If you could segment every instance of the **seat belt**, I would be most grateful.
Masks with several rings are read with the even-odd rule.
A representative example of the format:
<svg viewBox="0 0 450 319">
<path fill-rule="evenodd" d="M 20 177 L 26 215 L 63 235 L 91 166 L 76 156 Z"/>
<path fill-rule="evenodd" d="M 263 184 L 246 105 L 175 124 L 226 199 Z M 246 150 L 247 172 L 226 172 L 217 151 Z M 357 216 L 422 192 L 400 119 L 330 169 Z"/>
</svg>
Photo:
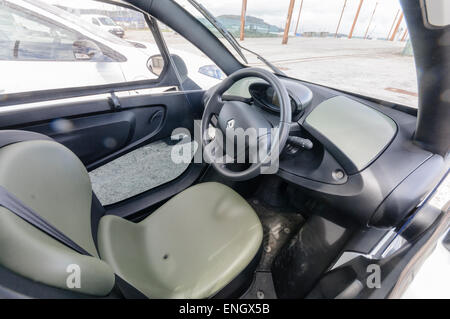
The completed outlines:
<svg viewBox="0 0 450 319">
<path fill-rule="evenodd" d="M 0 206 L 4 207 L 22 219 L 46 234 L 68 247 L 83 255 L 93 257 L 93 256 L 44 219 L 33 210 L 25 205 L 22 201 L 12 194 L 2 186 L 0 186 Z M 147 299 L 147 297 L 115 273 L 115 280 L 117 287 L 125 298 L 136 299 Z"/>
<path fill-rule="evenodd" d="M 7 189 L 0 185 L 0 205 L 6 208 L 13 213 L 27 222 L 61 243 L 83 255 L 91 256 L 89 253 L 61 232 L 26 205 L 14 195 L 10 193 Z M 26 131 L 14 130 L 2 130 L 0 136 L 0 148 L 16 143 L 34 140 L 53 140 L 49 137 L 38 133 Z"/>
<path fill-rule="evenodd" d="M 15 196 L 8 191 L 2 186 L 0 186 L 0 205 L 12 212 L 16 215 L 43 232 L 61 243 L 83 255 L 91 256 L 89 253 L 61 232 L 26 205 Z"/>
</svg>

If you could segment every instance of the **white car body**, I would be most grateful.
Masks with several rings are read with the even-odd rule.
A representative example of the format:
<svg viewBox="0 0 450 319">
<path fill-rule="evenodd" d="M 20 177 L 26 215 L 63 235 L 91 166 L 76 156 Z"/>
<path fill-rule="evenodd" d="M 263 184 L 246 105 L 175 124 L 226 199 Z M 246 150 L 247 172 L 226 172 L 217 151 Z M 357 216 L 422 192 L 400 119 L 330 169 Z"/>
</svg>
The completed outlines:
<svg viewBox="0 0 450 319">
<path fill-rule="evenodd" d="M 124 29 L 118 25 L 109 17 L 102 15 L 92 15 L 88 14 L 90 15 L 82 15 L 81 17 L 86 21 L 98 27 L 107 32 L 109 32 L 121 38 L 123 38 L 125 33 Z"/>
<path fill-rule="evenodd" d="M 110 62 L 86 60 L 54 61 L 56 60 L 35 60 L 4 58 L 3 55 L 10 54 L 14 41 L 2 43 L 2 33 L 0 33 L 0 67 L 3 75 L 0 79 L 0 94 L 8 94 L 33 91 L 112 84 L 141 80 L 155 79 L 159 76 L 152 73 L 147 67 L 148 59 L 152 56 L 161 54 L 156 44 L 144 43 L 145 48 L 140 48 L 105 31 L 89 23 L 80 23 L 81 18 L 57 8 L 53 10 L 45 10 L 30 1 L 14 0 L 14 7 L 20 7 L 36 16 L 61 26 L 69 32 L 75 32 L 107 49 L 114 54 L 122 57 L 122 61 L 114 61 Z M 209 88 L 219 83 L 219 79 L 199 73 L 200 68 L 204 66 L 211 66 L 211 61 L 202 57 L 181 51 L 174 51 L 170 54 L 178 54 L 186 63 L 189 77 L 202 88 Z M 14 21 L 15 25 L 9 27 L 16 30 L 21 27 L 18 21 Z M 2 27 L 2 15 L 0 11 L 0 32 Z M 67 47 L 73 43 L 65 43 Z M 5 22 L 5 14 L 3 18 Z"/>
</svg>

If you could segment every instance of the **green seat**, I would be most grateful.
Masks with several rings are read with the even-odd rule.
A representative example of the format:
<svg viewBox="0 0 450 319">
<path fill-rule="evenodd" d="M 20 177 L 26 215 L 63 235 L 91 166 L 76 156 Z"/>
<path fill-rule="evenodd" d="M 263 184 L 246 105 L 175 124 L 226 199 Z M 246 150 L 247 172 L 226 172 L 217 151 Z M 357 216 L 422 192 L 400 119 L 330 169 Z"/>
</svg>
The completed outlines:
<svg viewBox="0 0 450 319">
<path fill-rule="evenodd" d="M 99 250 L 101 258 L 111 265 L 115 272 L 147 296 L 154 298 L 205 298 L 213 295 L 228 284 L 250 263 L 257 253 L 262 241 L 262 229 L 259 219 L 247 202 L 229 187 L 216 183 L 204 183 L 192 187 L 177 195 L 151 215 L 141 222 L 136 224 L 115 216 L 106 216 L 101 219 L 99 229 Z"/>
<path fill-rule="evenodd" d="M 69 150 L 57 142 L 46 140 L 35 140 L 16 143 L 0 148 L 0 184 L 38 214 L 90 253 L 92 257 L 81 255 L 26 222 L 4 207 L 0 207 L 0 266 L 46 287 L 52 287 L 95 296 L 108 296 L 115 285 L 114 272 L 145 295 L 152 298 L 206 298 L 215 295 L 241 274 L 255 259 L 262 242 L 262 226 L 256 214 L 243 198 L 227 186 L 216 183 L 198 184 L 180 193 L 139 223 L 135 223 L 110 215 L 99 214 L 87 172 L 81 161 Z M 81 270 L 81 286 L 68 287 L 67 278 L 74 264 Z M 97 235 L 97 248 L 94 239 Z"/>
</svg>

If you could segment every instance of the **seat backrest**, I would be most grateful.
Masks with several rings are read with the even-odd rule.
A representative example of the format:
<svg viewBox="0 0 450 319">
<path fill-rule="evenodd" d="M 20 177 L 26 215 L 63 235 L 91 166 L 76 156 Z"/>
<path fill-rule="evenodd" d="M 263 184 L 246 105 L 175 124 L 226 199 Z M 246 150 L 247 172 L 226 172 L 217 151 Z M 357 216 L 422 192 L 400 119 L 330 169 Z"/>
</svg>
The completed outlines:
<svg viewBox="0 0 450 319">
<path fill-rule="evenodd" d="M 77 253 L 43 233 L 18 217 L 4 207 L 0 207 L 0 265 L 31 279 L 64 289 L 71 289 L 67 286 L 68 266 L 77 265 L 81 268 L 83 288 L 78 290 L 86 293 L 104 295 L 108 293 L 114 284 L 114 275 L 110 267 L 99 259 L 92 234 L 91 221 L 92 188 L 87 170 L 77 156 L 64 146 L 52 140 L 30 140 L 10 144 L 0 148 L 0 184 L 43 218 L 95 257 L 83 256 Z M 90 284 L 91 276 L 97 277 Z"/>
<path fill-rule="evenodd" d="M 6 146 L 0 150 L 0 184 L 17 197 L 26 205 L 31 208 L 91 254 L 97 256 L 95 245 L 91 233 L 91 226 L 90 215 L 92 196 L 92 191 L 89 176 L 81 161 L 70 151 L 60 144 L 52 141 L 26 141 Z"/>
</svg>

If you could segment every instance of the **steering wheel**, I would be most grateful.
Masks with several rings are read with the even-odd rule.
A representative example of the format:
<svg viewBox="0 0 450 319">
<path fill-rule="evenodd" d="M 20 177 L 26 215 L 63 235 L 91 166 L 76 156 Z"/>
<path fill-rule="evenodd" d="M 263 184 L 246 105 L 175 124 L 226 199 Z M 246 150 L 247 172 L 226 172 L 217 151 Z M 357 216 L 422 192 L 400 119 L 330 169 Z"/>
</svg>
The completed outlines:
<svg viewBox="0 0 450 319">
<path fill-rule="evenodd" d="M 206 104 L 201 123 L 201 133 L 204 159 L 214 167 L 218 173 L 229 179 L 239 181 L 251 179 L 262 173 L 276 173 L 278 169 L 278 159 L 286 143 L 289 133 L 292 114 L 290 99 L 285 86 L 272 72 L 259 68 L 244 68 L 233 73 L 224 80 L 215 88 Z M 256 77 L 265 80 L 274 90 L 279 101 L 280 110 L 278 126 L 272 127 L 271 122 L 266 119 L 263 114 L 241 101 L 223 101 L 222 96 L 235 82 L 248 77 Z M 234 150 L 237 145 L 237 157 L 242 159 L 245 152 L 245 160 L 252 164 L 248 167 L 241 171 L 232 170 L 225 164 L 235 159 Z M 245 143 L 243 152 L 239 147 L 239 142 Z M 243 132 L 249 133 L 239 140 L 239 135 Z M 215 132 L 214 136 L 210 135 L 211 125 Z M 226 151 L 224 156 L 220 156 L 224 150 Z M 233 147 L 231 156 L 229 151 Z M 217 121 L 212 121 L 213 117 Z"/>
</svg>

